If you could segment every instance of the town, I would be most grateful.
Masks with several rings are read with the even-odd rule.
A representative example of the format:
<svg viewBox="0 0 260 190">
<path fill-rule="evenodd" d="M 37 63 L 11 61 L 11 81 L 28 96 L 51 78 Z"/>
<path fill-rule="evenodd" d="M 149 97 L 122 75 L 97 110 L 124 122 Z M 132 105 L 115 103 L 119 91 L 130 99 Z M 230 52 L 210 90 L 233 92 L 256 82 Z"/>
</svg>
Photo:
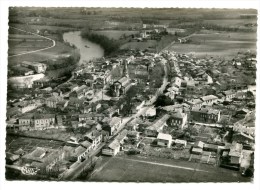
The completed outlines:
<svg viewBox="0 0 260 190">
<path fill-rule="evenodd" d="M 69 78 L 60 77 L 55 79 L 44 75 L 48 72 L 49 62 L 38 62 L 22 61 L 12 68 L 14 80 L 10 80 L 10 89 L 18 89 L 24 91 L 17 97 L 11 96 L 7 97 L 6 179 L 49 180 L 118 181 L 189 182 L 216 182 L 216 180 L 232 182 L 239 181 L 250 182 L 254 174 L 255 127 L 256 69 L 256 54 L 250 50 L 237 53 L 230 59 L 212 56 L 197 57 L 196 54 L 179 53 L 165 46 L 161 50 L 148 48 L 142 49 L 129 48 L 119 50 L 116 54 L 86 61 L 72 70 Z M 130 42 L 140 43 L 152 40 L 161 40 L 169 31 L 165 25 L 155 25 L 143 24 L 141 32 L 124 37 Z M 175 43 L 186 45 L 189 39 L 184 37 L 177 37 Z M 70 55 L 61 54 L 57 59 L 68 60 L 72 59 Z M 142 172 L 143 168 L 151 166 L 144 171 L 152 173 L 147 179 Z M 173 177 L 176 170 L 180 173 L 178 178 Z M 207 172 L 207 177 L 202 177 L 203 172 Z M 25 80 L 32 76 L 34 80 Z M 18 79 L 14 75 L 18 73 Z M 194 174 L 188 174 L 192 170 Z"/>
</svg>

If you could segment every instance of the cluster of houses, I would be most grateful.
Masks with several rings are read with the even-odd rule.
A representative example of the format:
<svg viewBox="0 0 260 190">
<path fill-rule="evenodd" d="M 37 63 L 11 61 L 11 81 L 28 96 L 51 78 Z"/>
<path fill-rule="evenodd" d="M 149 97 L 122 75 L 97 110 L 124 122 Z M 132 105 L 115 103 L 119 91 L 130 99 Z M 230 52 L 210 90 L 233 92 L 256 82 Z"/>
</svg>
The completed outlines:
<svg viewBox="0 0 260 190">
<path fill-rule="evenodd" d="M 206 125 L 219 124 L 223 114 L 223 110 L 217 106 L 235 102 L 247 100 L 248 89 L 242 85 L 239 89 L 232 89 L 220 90 L 215 87 L 219 84 L 214 80 L 216 75 L 221 75 L 217 72 L 209 74 L 207 64 L 212 60 L 200 59 L 172 52 L 163 51 L 159 54 L 139 52 L 141 59 L 135 58 L 130 54 L 123 59 L 115 59 L 111 58 L 87 64 L 74 71 L 72 80 L 60 85 L 53 89 L 46 90 L 49 86 L 51 81 L 41 79 L 34 81 L 35 92 L 34 96 L 17 102 L 10 102 L 10 106 L 7 111 L 7 127 L 11 130 L 42 130 L 54 128 L 64 128 L 71 127 L 76 129 L 82 127 L 90 129 L 81 139 L 73 137 L 66 141 L 66 145 L 58 150 L 37 147 L 33 152 L 27 153 L 19 157 L 23 160 L 23 170 L 28 173 L 32 167 L 40 171 L 55 171 L 60 175 L 72 168 L 74 163 L 78 163 L 90 158 L 103 141 L 102 154 L 114 156 L 126 148 L 126 141 L 139 141 L 139 136 L 155 138 L 158 146 L 170 148 L 178 146 L 186 147 L 189 142 L 181 138 L 173 138 L 171 131 L 185 131 L 191 124 Z M 210 143 L 199 140 L 194 143 L 191 148 L 191 159 L 204 157 L 206 162 L 210 162 L 220 150 L 224 166 L 235 164 L 248 169 L 251 165 L 254 145 L 254 108 L 237 110 L 235 115 L 243 118 L 231 125 L 234 133 L 232 137 L 233 143 L 227 145 Z M 140 111 L 140 116 L 133 118 L 127 123 L 123 124 L 121 110 L 127 102 L 114 103 L 122 98 L 134 83 L 128 73 L 128 64 L 138 64 L 138 59 L 147 72 L 158 61 L 164 61 L 170 65 L 170 79 L 166 89 L 163 93 L 171 99 L 174 104 L 156 107 L 146 105 L 146 99 L 140 95 L 133 98 L 131 104 L 135 106 L 130 113 L 134 114 Z M 104 91 L 110 92 L 111 99 L 107 100 L 99 99 L 92 101 L 97 94 Z M 113 77 L 111 72 L 118 67 L 122 67 L 122 74 L 117 78 Z M 10 154 L 10 158 L 15 156 L 14 152 Z M 120 127 L 126 125 L 127 130 Z"/>
</svg>

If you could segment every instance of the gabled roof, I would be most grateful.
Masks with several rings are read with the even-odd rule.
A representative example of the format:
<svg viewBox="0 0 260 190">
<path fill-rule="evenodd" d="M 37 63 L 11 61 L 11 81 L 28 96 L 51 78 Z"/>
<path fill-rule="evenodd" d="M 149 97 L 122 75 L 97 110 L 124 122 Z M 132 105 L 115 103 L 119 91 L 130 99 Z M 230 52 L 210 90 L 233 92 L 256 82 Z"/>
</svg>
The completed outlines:
<svg viewBox="0 0 260 190">
<path fill-rule="evenodd" d="M 112 141 L 108 146 L 109 148 L 114 150 L 115 149 L 121 146 L 120 145 L 120 144 L 118 140 L 116 139 Z"/>
<path fill-rule="evenodd" d="M 166 140 L 171 141 L 172 140 L 172 136 L 168 134 L 160 133 L 159 133 L 157 137 L 157 139 Z"/>
<path fill-rule="evenodd" d="M 170 117 L 168 114 L 166 114 L 157 120 L 149 127 L 147 129 L 151 130 L 155 130 L 158 131 Z"/>
<path fill-rule="evenodd" d="M 210 100 L 217 99 L 219 98 L 213 95 L 209 95 L 201 97 L 202 100 L 205 101 Z"/>
</svg>

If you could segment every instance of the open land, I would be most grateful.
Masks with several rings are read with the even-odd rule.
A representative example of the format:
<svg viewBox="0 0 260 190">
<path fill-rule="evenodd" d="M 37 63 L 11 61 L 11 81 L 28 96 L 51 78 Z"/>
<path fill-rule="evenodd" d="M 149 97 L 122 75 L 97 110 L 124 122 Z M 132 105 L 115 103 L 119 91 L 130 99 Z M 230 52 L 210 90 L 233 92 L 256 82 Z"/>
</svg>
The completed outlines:
<svg viewBox="0 0 260 190">
<path fill-rule="evenodd" d="M 191 42 L 183 44 L 177 43 L 172 44 L 171 46 L 166 49 L 170 50 L 175 51 L 179 53 L 188 53 L 186 54 L 193 53 L 196 57 L 213 56 L 218 56 L 224 58 L 228 58 L 236 56 L 238 52 L 244 52 L 248 50 L 255 51 L 256 47 L 256 33 L 235 32 L 227 32 L 207 31 L 201 31 L 194 34 L 190 37 Z"/>
<path fill-rule="evenodd" d="M 184 161 L 174 160 L 170 160 L 161 158 L 139 157 L 135 156 L 123 157 L 118 156 L 113 158 L 103 157 L 103 160 L 105 163 L 102 169 L 97 171 L 93 175 L 90 179 L 90 181 L 106 181 L 129 182 L 180 182 L 232 182 L 236 181 L 243 182 L 250 182 L 250 179 L 241 177 L 241 176 L 238 172 L 204 164 Z"/>
</svg>

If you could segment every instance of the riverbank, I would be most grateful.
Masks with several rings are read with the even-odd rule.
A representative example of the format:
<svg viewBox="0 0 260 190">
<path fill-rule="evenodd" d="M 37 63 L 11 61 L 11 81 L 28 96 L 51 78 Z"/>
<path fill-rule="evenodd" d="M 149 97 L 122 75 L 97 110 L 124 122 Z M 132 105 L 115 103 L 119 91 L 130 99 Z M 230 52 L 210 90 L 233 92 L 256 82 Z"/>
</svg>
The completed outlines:
<svg viewBox="0 0 260 190">
<path fill-rule="evenodd" d="M 115 40 L 104 35 L 95 33 L 96 32 L 91 31 L 87 29 L 83 29 L 80 34 L 82 38 L 88 39 L 90 41 L 99 44 L 104 50 L 105 55 L 109 55 L 114 52 L 117 51 L 122 43 L 120 40 Z"/>
</svg>

